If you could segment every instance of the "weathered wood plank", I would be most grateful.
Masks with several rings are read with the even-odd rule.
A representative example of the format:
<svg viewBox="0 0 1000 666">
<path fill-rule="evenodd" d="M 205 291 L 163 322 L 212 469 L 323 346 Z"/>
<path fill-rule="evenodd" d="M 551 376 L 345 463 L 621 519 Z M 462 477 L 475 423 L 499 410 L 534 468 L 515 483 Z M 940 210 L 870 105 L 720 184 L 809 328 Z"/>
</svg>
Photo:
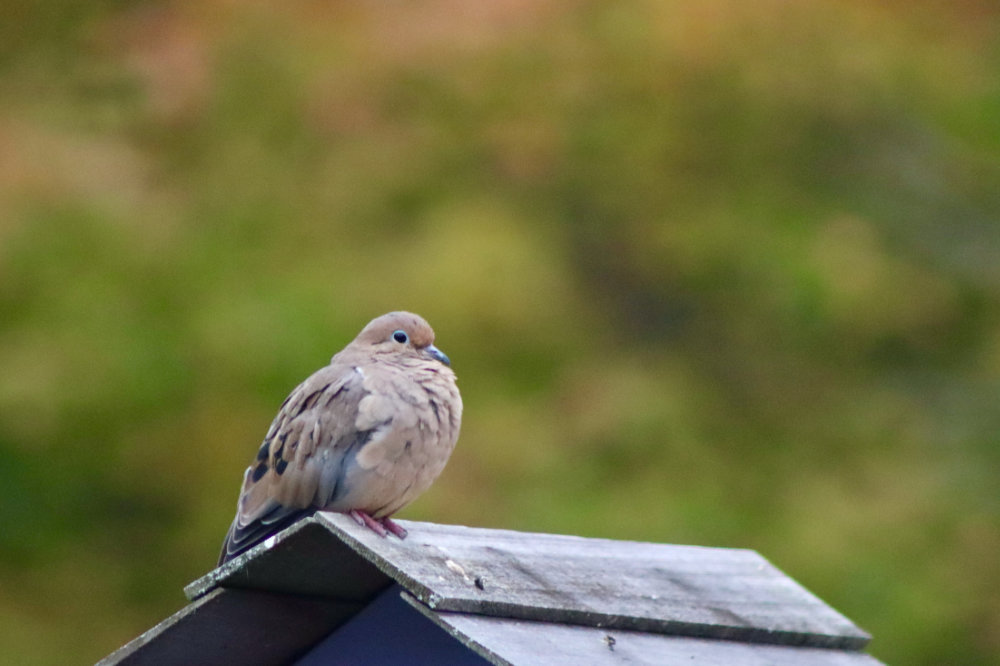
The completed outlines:
<svg viewBox="0 0 1000 666">
<path fill-rule="evenodd" d="M 166 664 L 198 664 L 202 666 L 227 666 L 233 664 L 273 664 L 286 663 L 303 653 L 349 618 L 359 612 L 362 604 L 337 602 L 329 599 L 256 591 L 218 588 L 190 604 L 99 662 L 97 666 L 162 666 Z"/>
<path fill-rule="evenodd" d="M 315 519 L 323 522 L 430 608 L 514 618 L 757 642 L 861 650 L 870 637 L 753 551 L 619 541 L 400 521 L 411 533 L 405 541 L 380 538 L 340 514 L 320 513 Z"/>
<path fill-rule="evenodd" d="M 218 587 L 243 588 L 326 597 L 346 601 L 368 602 L 392 583 L 391 577 L 362 557 L 335 532 L 326 525 L 313 520 L 303 520 L 237 558 L 216 569 L 185 587 L 185 593 L 192 601 Z"/>
<path fill-rule="evenodd" d="M 869 636 L 751 550 L 631 542 L 399 521 L 410 533 L 406 541 L 380 537 L 342 514 L 319 513 L 186 588 L 193 598 L 219 585 L 327 595 L 342 600 L 370 600 L 393 579 L 431 609 L 530 620 L 748 642 L 859 650 L 867 644 Z"/>
<path fill-rule="evenodd" d="M 497 666 L 510 666 L 543 662 L 549 666 L 622 666 L 661 666 L 665 664 L 697 664 L 701 666 L 877 666 L 882 662 L 862 653 L 807 647 L 756 644 L 581 626 L 529 621 L 459 613 L 434 611 L 404 592 L 403 598 L 475 652 Z"/>
</svg>

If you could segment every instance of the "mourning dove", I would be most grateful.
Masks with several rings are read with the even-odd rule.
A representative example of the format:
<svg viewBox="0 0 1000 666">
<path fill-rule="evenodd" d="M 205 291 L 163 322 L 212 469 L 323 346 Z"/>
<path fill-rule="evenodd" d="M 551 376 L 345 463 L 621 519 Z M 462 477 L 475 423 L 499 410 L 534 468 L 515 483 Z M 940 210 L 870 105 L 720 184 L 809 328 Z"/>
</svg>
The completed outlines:
<svg viewBox="0 0 1000 666">
<path fill-rule="evenodd" d="M 403 539 L 407 532 L 389 518 L 427 489 L 442 471 L 458 439 L 463 405 L 448 357 L 434 346 L 434 332 L 422 317 L 408 312 L 393 312 L 372 320 L 349 345 L 332 357 L 330 364 L 311 375 L 290 393 L 275 417 L 251 466 L 245 472 L 235 518 L 225 538 L 218 564 L 224 563 L 301 518 L 321 509 L 342 512 L 385 537 L 388 531 Z"/>
</svg>

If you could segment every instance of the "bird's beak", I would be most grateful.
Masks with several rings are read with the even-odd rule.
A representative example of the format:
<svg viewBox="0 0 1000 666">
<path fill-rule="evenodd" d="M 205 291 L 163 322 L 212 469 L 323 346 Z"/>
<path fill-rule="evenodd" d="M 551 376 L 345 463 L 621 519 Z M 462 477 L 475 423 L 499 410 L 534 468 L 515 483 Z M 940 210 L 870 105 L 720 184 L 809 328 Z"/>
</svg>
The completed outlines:
<svg viewBox="0 0 1000 666">
<path fill-rule="evenodd" d="M 446 355 L 433 345 L 429 345 L 424 350 L 433 358 L 437 360 L 447 366 L 450 366 L 450 360 L 447 355 Z"/>
</svg>

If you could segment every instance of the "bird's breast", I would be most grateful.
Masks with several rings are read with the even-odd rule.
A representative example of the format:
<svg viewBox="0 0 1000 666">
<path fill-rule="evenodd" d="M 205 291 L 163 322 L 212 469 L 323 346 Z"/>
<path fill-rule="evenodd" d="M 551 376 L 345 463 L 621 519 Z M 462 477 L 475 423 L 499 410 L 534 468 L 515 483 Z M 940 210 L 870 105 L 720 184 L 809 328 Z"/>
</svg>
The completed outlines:
<svg viewBox="0 0 1000 666">
<path fill-rule="evenodd" d="M 343 492 L 327 507 L 336 510 L 362 509 L 377 517 L 390 515 L 410 502 L 427 489 L 442 471 L 457 441 L 461 417 L 461 401 L 452 372 L 415 373 L 411 367 L 406 373 L 365 373 L 364 394 L 358 405 L 355 427 L 358 431 L 371 431 L 371 438 L 356 451 L 352 461 L 346 461 Z"/>
</svg>

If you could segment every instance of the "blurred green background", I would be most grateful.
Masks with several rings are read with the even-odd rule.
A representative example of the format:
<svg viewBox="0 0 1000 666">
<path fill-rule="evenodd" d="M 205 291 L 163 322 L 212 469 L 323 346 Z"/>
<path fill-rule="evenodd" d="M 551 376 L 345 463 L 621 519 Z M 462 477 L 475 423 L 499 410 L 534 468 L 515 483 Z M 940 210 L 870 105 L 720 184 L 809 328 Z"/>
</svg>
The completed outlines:
<svg viewBox="0 0 1000 666">
<path fill-rule="evenodd" d="M 407 308 L 428 317 L 459 376 L 466 406 L 462 439 L 443 477 L 402 518 L 637 540 L 754 548 L 874 635 L 873 655 L 900 664 L 1000 663 L 1000 6 L 990 1 L 642 1 L 186 2 L 46 0 L 0 4 L 0 639 L 6 664 L 91 663 L 183 606 L 182 586 L 211 568 L 233 511 L 241 476 L 284 395 L 381 312 Z"/>
</svg>

